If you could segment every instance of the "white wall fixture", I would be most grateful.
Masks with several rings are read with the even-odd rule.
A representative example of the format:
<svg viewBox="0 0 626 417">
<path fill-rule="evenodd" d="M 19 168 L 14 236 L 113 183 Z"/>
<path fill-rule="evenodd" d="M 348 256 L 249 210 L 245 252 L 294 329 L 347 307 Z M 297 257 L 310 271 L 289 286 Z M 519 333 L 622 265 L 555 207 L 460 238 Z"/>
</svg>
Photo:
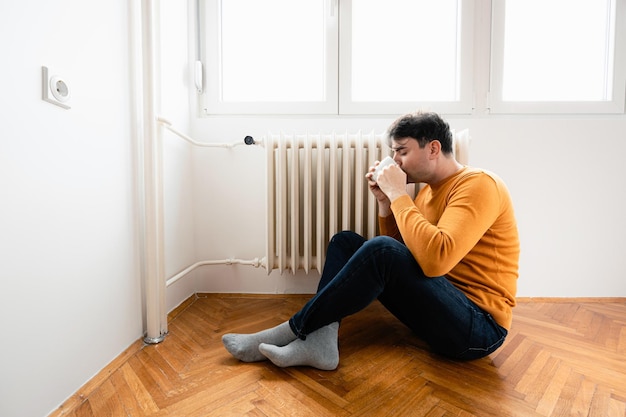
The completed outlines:
<svg viewBox="0 0 626 417">
<path fill-rule="evenodd" d="M 65 109 L 70 109 L 69 102 L 71 96 L 69 87 L 66 81 L 62 77 L 55 75 L 50 75 L 47 67 L 42 65 L 42 98 L 43 100 L 61 107 Z"/>
</svg>

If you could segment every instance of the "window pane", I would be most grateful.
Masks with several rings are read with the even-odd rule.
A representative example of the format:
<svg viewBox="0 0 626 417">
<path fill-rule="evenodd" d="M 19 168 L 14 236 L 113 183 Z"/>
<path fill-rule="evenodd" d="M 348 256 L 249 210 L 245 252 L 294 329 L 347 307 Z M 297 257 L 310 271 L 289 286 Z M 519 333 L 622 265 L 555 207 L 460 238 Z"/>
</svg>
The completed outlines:
<svg viewBox="0 0 626 417">
<path fill-rule="evenodd" d="M 458 71 L 459 67 L 459 39 L 458 35 L 460 30 L 459 1 L 454 0 L 352 0 L 352 101 L 454 101 L 458 99 L 459 93 Z"/>
<path fill-rule="evenodd" d="M 610 0 L 507 0 L 505 12 L 505 31 L 502 99 L 506 101 L 597 101 L 610 100 L 613 62 Z"/>
<path fill-rule="evenodd" d="M 222 0 L 221 7 L 222 100 L 228 102 L 324 101 L 325 97 L 325 31 L 324 0 Z"/>
</svg>

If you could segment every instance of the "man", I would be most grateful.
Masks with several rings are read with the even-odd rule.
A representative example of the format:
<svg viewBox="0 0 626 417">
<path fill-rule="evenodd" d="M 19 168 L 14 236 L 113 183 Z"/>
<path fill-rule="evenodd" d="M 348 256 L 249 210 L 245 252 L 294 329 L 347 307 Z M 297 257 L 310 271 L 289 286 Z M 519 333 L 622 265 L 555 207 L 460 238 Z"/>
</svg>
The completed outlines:
<svg viewBox="0 0 626 417">
<path fill-rule="evenodd" d="M 519 243 L 517 227 L 510 195 L 502 180 L 490 172 L 461 165 L 454 158 L 452 136 L 448 124 L 435 113 L 416 113 L 403 116 L 392 124 L 388 133 L 395 163 L 382 169 L 374 182 L 373 174 L 378 162 L 368 171 L 369 187 L 378 202 L 381 236 L 368 240 L 348 230 L 337 234 L 329 242 L 326 261 L 316 295 L 288 321 L 273 328 L 252 334 L 225 334 L 223 344 L 234 357 L 248 362 L 268 359 L 280 367 L 305 365 L 324 370 L 336 369 L 339 362 L 337 338 L 340 319 L 359 311 L 377 299 L 394 315 L 430 345 L 434 352 L 454 359 L 469 360 L 486 356 L 501 346 L 511 325 L 518 273 Z M 406 182 L 426 184 L 413 201 L 406 191 Z"/>
</svg>

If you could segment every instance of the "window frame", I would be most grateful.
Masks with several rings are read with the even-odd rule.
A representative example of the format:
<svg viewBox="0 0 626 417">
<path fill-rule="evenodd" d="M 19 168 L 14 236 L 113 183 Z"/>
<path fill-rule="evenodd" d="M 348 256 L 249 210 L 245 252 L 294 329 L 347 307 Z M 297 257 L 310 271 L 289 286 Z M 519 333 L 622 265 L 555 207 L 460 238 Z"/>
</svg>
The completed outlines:
<svg viewBox="0 0 626 417">
<path fill-rule="evenodd" d="M 338 18 L 333 1 L 324 1 L 325 17 L 325 37 L 326 51 L 325 74 L 325 101 L 282 101 L 226 102 L 221 100 L 222 95 L 221 42 L 220 38 L 221 30 L 221 0 L 205 0 L 205 25 L 204 30 L 207 43 L 205 50 L 206 58 L 206 88 L 202 94 L 202 98 L 205 115 L 256 115 L 301 114 L 336 115 L 338 111 L 337 103 L 338 85 L 338 76 L 337 72 L 338 62 Z M 270 63 L 256 63 L 260 65 L 270 65 Z M 206 28 L 216 28 L 210 31 Z"/>
<path fill-rule="evenodd" d="M 611 100 L 601 101 L 574 101 L 570 100 L 558 101 L 511 101 L 502 99 L 504 54 L 505 12 L 506 0 L 492 1 L 492 14 L 491 21 L 492 29 L 490 62 L 491 66 L 490 87 L 487 106 L 489 113 L 494 114 L 615 114 L 624 113 L 626 92 L 626 44 L 625 5 L 623 0 L 611 0 L 614 16 L 613 22 L 614 28 L 612 82 Z"/>
<path fill-rule="evenodd" d="M 393 114 L 402 114 L 412 109 L 428 109 L 447 114 L 471 114 L 473 109 L 474 53 L 474 0 L 459 0 L 461 27 L 460 32 L 457 36 L 460 47 L 458 70 L 459 98 L 455 101 L 392 101 L 356 102 L 351 100 L 352 51 L 351 47 L 352 43 L 352 0 L 340 0 L 340 14 L 339 33 L 340 44 L 339 51 L 340 55 L 339 78 L 339 115 L 353 115 L 376 114 L 384 115 Z"/>
</svg>

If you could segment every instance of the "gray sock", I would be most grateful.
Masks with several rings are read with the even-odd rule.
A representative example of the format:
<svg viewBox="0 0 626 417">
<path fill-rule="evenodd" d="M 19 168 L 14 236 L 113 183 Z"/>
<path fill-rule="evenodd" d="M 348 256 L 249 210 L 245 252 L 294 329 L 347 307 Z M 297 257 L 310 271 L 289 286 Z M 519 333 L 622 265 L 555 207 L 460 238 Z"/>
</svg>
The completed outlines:
<svg viewBox="0 0 626 417">
<path fill-rule="evenodd" d="M 287 345 L 282 347 L 265 343 L 259 344 L 259 351 L 275 364 L 280 367 L 301 366 L 310 366 L 322 370 L 332 370 L 336 369 L 339 363 L 338 338 L 339 322 L 334 322 L 315 331 L 308 335 L 306 340 L 296 339 Z"/>
<path fill-rule="evenodd" d="M 251 334 L 226 334 L 222 336 L 222 341 L 226 349 L 236 358 L 245 362 L 253 362 L 266 360 L 266 357 L 260 353 L 258 348 L 261 343 L 267 343 L 278 346 L 284 346 L 297 338 L 291 329 L 288 322 L 284 322 L 278 326 L 255 333 Z"/>
</svg>

